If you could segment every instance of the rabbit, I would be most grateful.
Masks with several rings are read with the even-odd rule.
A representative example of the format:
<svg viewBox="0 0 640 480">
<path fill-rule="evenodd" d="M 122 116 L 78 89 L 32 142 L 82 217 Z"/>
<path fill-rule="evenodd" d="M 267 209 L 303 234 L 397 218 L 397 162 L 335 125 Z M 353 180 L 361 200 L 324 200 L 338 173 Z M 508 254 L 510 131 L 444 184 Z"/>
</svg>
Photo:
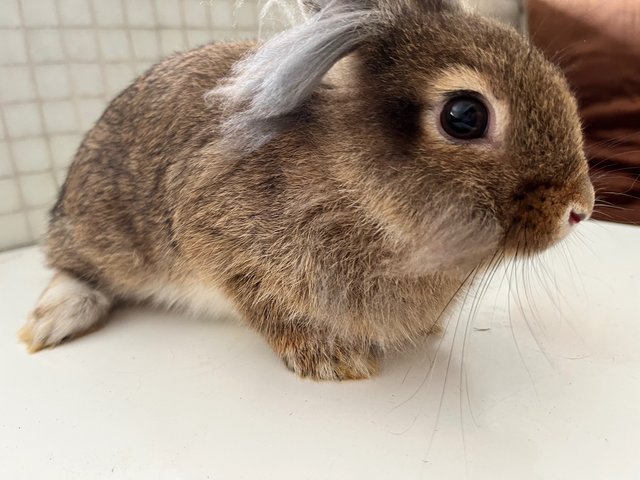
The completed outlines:
<svg viewBox="0 0 640 480">
<path fill-rule="evenodd" d="M 54 276 L 19 335 L 30 351 L 44 349 L 98 328 L 116 306 L 132 302 L 149 302 L 207 314 L 224 302 L 267 341 L 288 368 L 303 377 L 319 380 L 366 379 L 379 372 L 384 357 L 435 331 L 456 304 L 472 272 L 484 269 L 491 260 L 534 255 L 560 241 L 591 214 L 594 202 L 575 99 L 562 73 L 513 29 L 470 12 L 457 2 L 441 0 L 305 0 L 306 20 L 265 42 L 214 43 L 161 60 L 115 98 L 81 143 L 52 212 L 44 246 Z"/>
</svg>

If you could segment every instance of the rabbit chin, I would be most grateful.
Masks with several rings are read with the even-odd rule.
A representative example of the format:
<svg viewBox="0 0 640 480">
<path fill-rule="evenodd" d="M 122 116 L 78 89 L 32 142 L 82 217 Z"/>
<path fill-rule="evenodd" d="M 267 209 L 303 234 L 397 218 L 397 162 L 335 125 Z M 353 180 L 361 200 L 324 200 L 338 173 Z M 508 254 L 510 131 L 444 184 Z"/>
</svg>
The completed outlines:
<svg viewBox="0 0 640 480">
<path fill-rule="evenodd" d="M 450 245 L 429 245 L 413 252 L 409 255 L 393 269 L 392 273 L 404 276 L 419 276 L 441 274 L 457 276 L 464 276 L 474 269 L 487 263 L 498 256 L 500 250 L 497 243 L 491 246 L 486 245 L 463 248 Z"/>
<path fill-rule="evenodd" d="M 415 242 L 413 246 L 405 250 L 405 254 L 388 267 L 387 273 L 403 276 L 419 276 L 441 274 L 457 276 L 466 275 L 472 270 L 495 260 L 501 255 L 503 246 L 503 236 L 501 232 L 489 230 L 461 230 L 457 235 L 440 236 L 436 235 L 422 237 L 422 241 Z"/>
<path fill-rule="evenodd" d="M 533 230 L 521 225 L 514 227 L 512 233 L 505 239 L 504 246 L 504 253 L 506 258 L 526 258 L 534 256 L 553 247 L 570 235 L 574 227 L 570 226 L 566 220 L 557 225 L 552 225 L 545 229 L 539 227 Z"/>
<path fill-rule="evenodd" d="M 457 238 L 453 237 L 429 241 L 410 250 L 406 256 L 391 269 L 396 274 L 411 276 L 431 275 L 436 274 L 466 275 L 475 268 L 482 268 L 494 262 L 507 260 L 514 257 L 523 258 L 534 256 L 564 240 L 572 232 L 573 228 L 564 223 L 560 225 L 554 225 L 542 235 L 539 230 L 535 235 L 523 229 L 501 235 L 496 232 L 477 231 L 462 235 Z"/>
</svg>

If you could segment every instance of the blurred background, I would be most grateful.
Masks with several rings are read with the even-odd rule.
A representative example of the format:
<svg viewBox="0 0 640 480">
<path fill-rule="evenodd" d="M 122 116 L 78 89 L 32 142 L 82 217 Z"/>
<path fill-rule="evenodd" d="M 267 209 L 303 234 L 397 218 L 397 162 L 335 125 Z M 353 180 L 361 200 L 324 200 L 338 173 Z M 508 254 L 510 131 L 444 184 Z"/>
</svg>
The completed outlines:
<svg viewBox="0 0 640 480">
<path fill-rule="evenodd" d="M 0 204 L 0 250 L 36 242 L 45 229 L 48 212 L 64 179 L 67 168 L 84 134 L 99 117 L 109 101 L 136 77 L 163 56 L 218 40 L 256 38 L 258 26 L 258 9 L 255 1 L 246 1 L 238 7 L 232 0 L 0 0 Z"/>
<path fill-rule="evenodd" d="M 137 76 L 163 56 L 214 41 L 257 38 L 259 28 L 259 13 L 266 0 L 0 0 L 0 250 L 35 243 L 45 230 L 48 211 L 54 201 L 69 164 L 84 134 L 98 118 L 108 102 Z M 526 6 L 524 0 L 466 0 L 473 8 L 531 33 L 534 41 L 566 71 L 581 104 L 589 150 L 600 195 L 605 202 L 600 218 L 640 223 L 640 205 L 634 207 L 640 188 L 637 181 L 640 171 L 640 63 L 638 55 L 640 32 L 640 0 L 530 0 Z M 263 37 L 284 25 L 274 10 L 263 32 Z M 525 21 L 529 7 L 529 26 Z"/>
<path fill-rule="evenodd" d="M 640 225 L 640 0 L 528 0 L 528 24 L 532 42 L 544 51 L 548 57 L 563 70 L 577 98 L 582 119 L 587 155 L 590 162 L 592 180 L 596 190 L 597 202 L 593 217 L 598 219 Z"/>
</svg>

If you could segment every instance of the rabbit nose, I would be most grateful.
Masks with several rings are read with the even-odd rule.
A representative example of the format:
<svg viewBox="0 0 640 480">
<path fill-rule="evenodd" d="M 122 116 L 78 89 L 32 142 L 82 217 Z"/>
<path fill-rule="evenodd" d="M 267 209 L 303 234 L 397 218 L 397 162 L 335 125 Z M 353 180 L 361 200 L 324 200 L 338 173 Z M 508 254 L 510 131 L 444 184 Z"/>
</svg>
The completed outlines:
<svg viewBox="0 0 640 480">
<path fill-rule="evenodd" d="M 572 209 L 570 212 L 569 217 L 569 221 L 570 225 L 575 225 L 579 223 L 587 217 L 588 216 L 584 213 L 577 212 L 576 210 Z"/>
</svg>

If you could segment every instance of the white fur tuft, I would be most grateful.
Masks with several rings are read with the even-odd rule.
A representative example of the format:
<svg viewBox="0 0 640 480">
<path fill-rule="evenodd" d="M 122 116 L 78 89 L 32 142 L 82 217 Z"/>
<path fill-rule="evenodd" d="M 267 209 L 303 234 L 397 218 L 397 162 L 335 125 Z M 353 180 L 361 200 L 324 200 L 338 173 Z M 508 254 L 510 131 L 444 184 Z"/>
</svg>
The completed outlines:
<svg viewBox="0 0 640 480">
<path fill-rule="evenodd" d="M 228 109 L 229 115 L 222 126 L 222 134 L 227 147 L 247 151 L 255 150 L 289 127 L 295 120 L 295 112 L 311 95 L 329 69 L 341 58 L 354 50 L 375 33 L 380 21 L 380 12 L 364 6 L 358 1 L 343 2 L 332 1 L 304 22 L 276 36 L 262 45 L 253 53 L 235 65 L 231 76 L 221 85 L 209 92 L 206 96 L 208 102 L 220 102 Z"/>
<path fill-rule="evenodd" d="M 85 283 L 63 272 L 58 271 L 42 295 L 34 311 L 21 331 L 20 336 L 31 351 L 36 351 L 49 346 L 57 345 L 66 339 L 80 334 L 86 331 L 102 320 L 111 307 L 112 301 L 108 296 Z"/>
</svg>

